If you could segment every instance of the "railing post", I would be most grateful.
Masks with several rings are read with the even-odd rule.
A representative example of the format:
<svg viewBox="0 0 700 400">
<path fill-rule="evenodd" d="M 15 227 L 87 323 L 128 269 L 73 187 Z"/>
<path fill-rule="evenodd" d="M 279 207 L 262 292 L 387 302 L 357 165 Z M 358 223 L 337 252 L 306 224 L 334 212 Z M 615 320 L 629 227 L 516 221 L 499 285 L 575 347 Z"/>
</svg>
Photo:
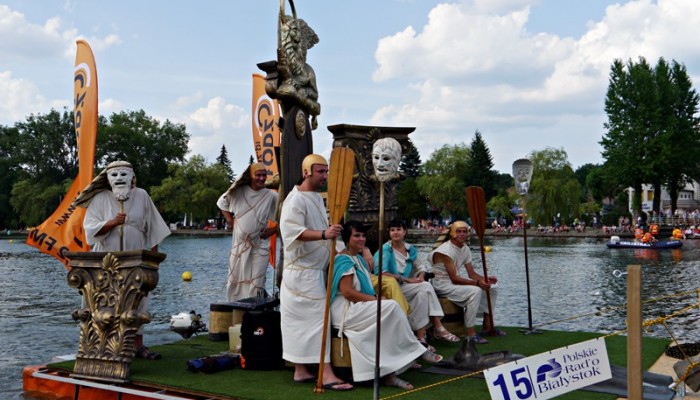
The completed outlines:
<svg viewBox="0 0 700 400">
<path fill-rule="evenodd" d="M 642 400 L 643 396 L 642 365 L 642 321 L 641 298 L 641 265 L 628 265 L 627 272 L 627 328 L 628 332 L 627 343 L 627 369 L 628 373 L 627 384 L 628 400 Z"/>
</svg>

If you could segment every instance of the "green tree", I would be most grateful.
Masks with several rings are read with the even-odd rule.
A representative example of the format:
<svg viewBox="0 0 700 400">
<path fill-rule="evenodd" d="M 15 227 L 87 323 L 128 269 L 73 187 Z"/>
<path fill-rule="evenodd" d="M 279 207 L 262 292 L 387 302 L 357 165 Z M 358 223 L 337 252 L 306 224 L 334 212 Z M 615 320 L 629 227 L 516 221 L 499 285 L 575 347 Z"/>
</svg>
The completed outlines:
<svg viewBox="0 0 700 400">
<path fill-rule="evenodd" d="M 235 175 L 231 167 L 231 162 L 228 157 L 227 149 L 223 144 L 219 155 L 216 160 L 219 164 L 223 165 L 226 170 L 230 182 L 233 182 L 235 179 Z"/>
<path fill-rule="evenodd" d="M 574 174 L 581 188 L 581 202 L 586 202 L 592 196 L 588 188 L 587 183 L 587 179 L 590 172 L 597 168 L 596 164 L 588 163 L 579 167 L 575 170 Z"/>
<path fill-rule="evenodd" d="M 409 139 L 407 144 L 408 150 L 402 155 L 401 162 L 399 168 L 400 172 L 405 176 L 409 178 L 416 178 L 419 176 L 420 172 L 421 161 L 419 153 L 413 142 Z"/>
<path fill-rule="evenodd" d="M 573 170 L 568 160 L 567 154 L 562 148 L 556 149 L 548 147 L 543 150 L 531 152 L 528 158 L 533 162 L 533 175 L 528 193 L 526 208 L 528 214 L 536 224 L 548 225 L 557 214 L 562 214 L 562 223 L 570 223 L 569 217 L 579 216 L 580 194 L 580 187 Z"/>
<path fill-rule="evenodd" d="M 197 154 L 184 164 L 172 163 L 168 165 L 168 175 L 161 184 L 151 189 L 151 195 L 166 220 L 177 220 L 186 213 L 192 214 L 193 221 L 203 222 L 208 219 L 218 217 L 219 213 L 216 203 L 220 195 L 227 190 L 230 184 L 225 167 L 219 163 L 207 165 L 203 156 Z"/>
<path fill-rule="evenodd" d="M 14 183 L 19 180 L 22 172 L 21 166 L 16 153 L 19 135 L 17 128 L 0 126 L 0 170 L 3 174 L 0 174 L 0 229 L 20 227 L 19 215 L 15 213 L 10 201 L 12 188 Z"/>
<path fill-rule="evenodd" d="M 495 213 L 499 217 L 504 217 L 510 220 L 515 219 L 512 210 L 513 205 L 518 204 L 519 197 L 516 191 L 512 187 L 506 190 L 499 191 L 499 194 L 488 200 L 487 204 L 487 208 Z"/>
<path fill-rule="evenodd" d="M 432 153 L 430 159 L 422 165 L 421 174 L 417 179 L 417 185 L 422 195 L 427 198 L 431 210 L 445 217 L 464 218 L 467 214 L 465 191 L 466 185 L 465 178 L 468 173 L 470 158 L 470 149 L 464 143 L 457 145 L 445 145 Z"/>
<path fill-rule="evenodd" d="M 605 110 L 608 116 L 608 121 L 603 125 L 608 131 L 600 142 L 603 147 L 602 154 L 608 164 L 614 165 L 616 172 L 615 177 L 621 184 L 632 187 L 636 193 L 633 202 L 633 208 L 637 213 L 641 212 L 641 187 L 647 176 L 648 147 L 644 144 L 650 140 L 656 127 L 654 122 L 657 110 L 655 97 L 653 71 L 644 58 L 640 58 L 639 63 L 635 64 L 630 60 L 626 65 L 620 60 L 615 60 L 611 68 L 610 80 L 605 102 Z"/>
<path fill-rule="evenodd" d="M 132 163 L 137 179 L 138 185 L 150 192 L 150 188 L 160 184 L 168 175 L 168 164 L 176 162 L 183 162 L 188 151 L 189 135 L 184 124 L 176 124 L 167 120 L 163 123 L 147 115 L 144 110 L 114 113 L 108 119 L 100 118 L 98 122 L 98 129 L 96 153 L 96 162 L 98 171 L 112 161 L 119 160 L 124 160 Z"/>
<path fill-rule="evenodd" d="M 671 95 L 664 102 L 670 106 L 664 122 L 666 127 L 667 147 L 666 156 L 660 166 L 661 170 L 665 172 L 663 182 L 666 186 L 670 195 L 672 213 L 676 210 L 679 191 L 687 184 L 695 180 L 700 180 L 700 163 L 687 161 L 700 159 L 700 135 L 698 129 L 700 125 L 700 120 L 697 116 L 700 99 L 697 93 L 692 87 L 692 83 L 687 74 L 686 67 L 673 60 L 671 66 L 670 79 L 672 83 Z M 660 200 L 660 194 L 654 198 Z"/>
<path fill-rule="evenodd" d="M 33 226 L 42 222 L 57 208 L 71 183 L 78 173 L 77 154 L 77 145 L 72 114 L 65 109 L 62 113 L 52 109 L 48 114 L 30 115 L 26 121 L 16 123 L 13 129 L 6 131 L 9 136 L 4 136 L 4 140 L 14 140 L 14 148 L 8 151 L 8 159 L 16 163 L 14 171 L 16 180 L 11 183 L 10 202 L 18 224 Z"/>
<path fill-rule="evenodd" d="M 479 186 L 484 189 L 485 197 L 488 200 L 496 194 L 497 190 L 495 186 L 497 172 L 493 170 L 493 159 L 488 148 L 485 143 L 480 132 L 476 129 L 474 137 L 470 145 L 470 159 L 468 175 L 466 179 L 468 186 Z"/>
<path fill-rule="evenodd" d="M 629 60 L 625 65 L 618 59 L 612 64 L 605 106 L 608 119 L 604 126 L 608 130 L 601 141 L 606 169 L 617 184 L 624 188 L 632 187 L 634 191 L 633 210 L 636 215 L 641 213 L 641 190 L 643 182 L 654 185 L 654 211 L 660 211 L 661 185 L 666 185 L 672 198 L 672 210 L 675 210 L 678 191 L 688 182 L 700 176 L 698 163 L 686 162 L 700 158 L 700 137 L 698 133 L 698 96 L 693 89 L 684 66 L 673 61 L 670 65 L 661 57 L 654 69 L 641 56 L 637 64 Z"/>
</svg>

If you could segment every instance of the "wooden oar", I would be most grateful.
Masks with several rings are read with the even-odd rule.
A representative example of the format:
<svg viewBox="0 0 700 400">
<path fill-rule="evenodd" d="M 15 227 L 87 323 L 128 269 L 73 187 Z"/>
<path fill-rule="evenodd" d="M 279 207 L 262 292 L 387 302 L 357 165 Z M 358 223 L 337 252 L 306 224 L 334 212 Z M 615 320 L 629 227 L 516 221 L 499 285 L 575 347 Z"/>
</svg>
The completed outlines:
<svg viewBox="0 0 700 400">
<path fill-rule="evenodd" d="M 352 149 L 345 147 L 339 147 L 333 149 L 331 153 L 329 170 L 328 183 L 327 202 L 329 214 L 330 224 L 338 224 L 346 210 L 349 199 L 351 189 L 354 166 L 354 161 L 355 155 Z M 328 270 L 327 287 L 325 303 L 322 344 L 320 356 L 318 379 L 314 392 L 319 393 L 323 393 L 323 374 L 327 336 L 326 332 L 328 328 L 331 288 L 333 272 L 334 260 L 336 253 L 336 238 L 331 240 L 331 252 Z"/>
<path fill-rule="evenodd" d="M 466 188 L 466 196 L 469 213 L 472 223 L 472 225 L 476 232 L 479 239 L 481 256 L 483 267 L 483 273 L 484 279 L 488 284 L 488 280 L 484 242 L 484 237 L 486 222 L 486 208 L 485 195 L 482 187 L 474 186 L 470 186 Z M 489 335 L 495 336 L 496 332 L 493 321 L 492 303 L 491 301 L 490 290 L 486 290 L 490 328 Z"/>
</svg>

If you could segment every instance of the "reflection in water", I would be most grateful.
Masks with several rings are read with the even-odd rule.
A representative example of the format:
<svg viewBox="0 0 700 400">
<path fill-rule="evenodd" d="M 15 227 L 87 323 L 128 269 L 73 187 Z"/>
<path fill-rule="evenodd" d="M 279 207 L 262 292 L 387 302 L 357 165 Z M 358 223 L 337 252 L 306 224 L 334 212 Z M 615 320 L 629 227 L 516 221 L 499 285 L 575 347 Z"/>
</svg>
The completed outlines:
<svg viewBox="0 0 700 400">
<path fill-rule="evenodd" d="M 641 264 L 643 268 L 643 299 L 664 298 L 644 306 L 644 319 L 666 315 L 699 300 L 694 292 L 683 297 L 662 297 L 678 292 L 697 288 L 700 271 L 700 241 L 687 240 L 682 249 L 655 251 L 644 249 L 608 249 L 602 239 L 584 239 L 528 237 L 528 257 L 533 317 L 533 326 L 545 329 L 609 332 L 625 328 L 626 277 L 614 278 L 613 270 L 626 271 L 628 264 Z M 45 363 L 54 355 L 74 354 L 77 349 L 78 331 L 69 314 L 81 305 L 77 290 L 67 287 L 65 268 L 58 262 L 19 241 L 0 240 L 0 314 L 3 318 L 5 332 L 20 332 L 5 335 L 0 352 L 0 398 L 18 398 L 21 388 L 21 371 L 25 365 Z M 159 248 L 168 255 L 160 268 L 160 282 L 151 295 L 149 310 L 153 321 L 144 327 L 146 344 L 155 344 L 178 340 L 180 336 L 169 330 L 170 315 L 196 310 L 208 324 L 210 303 L 226 301 L 226 279 L 230 238 L 192 238 L 170 237 Z M 523 238 L 486 238 L 484 244 L 492 248 L 486 255 L 488 272 L 499 277 L 499 296 L 494 313 L 496 324 L 503 326 L 528 326 Z M 669 321 L 668 325 L 681 341 L 700 341 L 700 313 L 695 310 Z M 477 270 L 481 271 L 481 257 L 477 238 L 472 236 L 470 244 Z M 662 327 L 655 326 L 648 332 L 652 335 L 669 337 Z M 418 245 L 424 260 L 432 246 L 432 242 Z M 181 279 L 183 271 L 191 271 L 193 280 L 187 283 Z M 271 269 L 267 281 L 273 282 Z"/>
</svg>

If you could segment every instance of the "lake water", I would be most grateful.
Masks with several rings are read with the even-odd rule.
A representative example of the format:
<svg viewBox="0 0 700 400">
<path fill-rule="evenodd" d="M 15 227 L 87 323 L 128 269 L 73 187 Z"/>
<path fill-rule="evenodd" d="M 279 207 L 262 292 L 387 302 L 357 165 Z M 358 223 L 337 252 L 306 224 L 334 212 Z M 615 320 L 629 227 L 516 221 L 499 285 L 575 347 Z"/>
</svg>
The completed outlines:
<svg viewBox="0 0 700 400">
<path fill-rule="evenodd" d="M 610 332 L 624 328 L 626 284 L 625 277 L 615 278 L 612 272 L 616 270 L 625 271 L 629 264 L 643 265 L 643 300 L 656 299 L 679 292 L 697 289 L 700 272 L 700 240 L 687 240 L 680 250 L 607 249 L 602 239 L 528 237 L 528 258 L 533 326 L 548 329 Z M 0 313 L 2 324 L 0 355 L 0 399 L 21 399 L 21 373 L 24 366 L 44 363 L 58 355 L 74 354 L 77 350 L 78 329 L 71 317 L 72 311 L 80 307 L 81 299 L 77 291 L 66 284 L 66 270 L 62 264 L 15 239 L 0 241 Z M 168 258 L 161 264 L 159 285 L 152 293 L 149 309 L 153 321 L 145 327 L 145 342 L 149 345 L 179 340 L 180 336 L 169 330 L 170 315 L 197 310 L 208 324 L 210 303 L 226 301 L 225 285 L 230 238 L 168 237 L 159 248 Z M 528 327 L 528 315 L 524 249 L 522 237 L 496 238 L 487 237 L 484 244 L 492 250 L 486 254 L 488 272 L 499 277 L 499 295 L 494 313 L 496 325 Z M 668 321 L 668 326 L 681 342 L 700 341 L 700 312 L 696 309 Z M 667 315 L 699 300 L 696 292 L 688 295 L 671 297 L 644 305 L 644 319 Z M 481 272 L 482 266 L 478 240 L 472 236 L 470 246 L 475 257 L 474 266 Z M 653 326 L 647 334 L 662 337 L 670 337 L 662 326 Z M 432 244 L 419 244 L 422 257 L 426 257 Z M 193 280 L 187 283 L 180 278 L 185 271 L 192 272 Z"/>
</svg>

